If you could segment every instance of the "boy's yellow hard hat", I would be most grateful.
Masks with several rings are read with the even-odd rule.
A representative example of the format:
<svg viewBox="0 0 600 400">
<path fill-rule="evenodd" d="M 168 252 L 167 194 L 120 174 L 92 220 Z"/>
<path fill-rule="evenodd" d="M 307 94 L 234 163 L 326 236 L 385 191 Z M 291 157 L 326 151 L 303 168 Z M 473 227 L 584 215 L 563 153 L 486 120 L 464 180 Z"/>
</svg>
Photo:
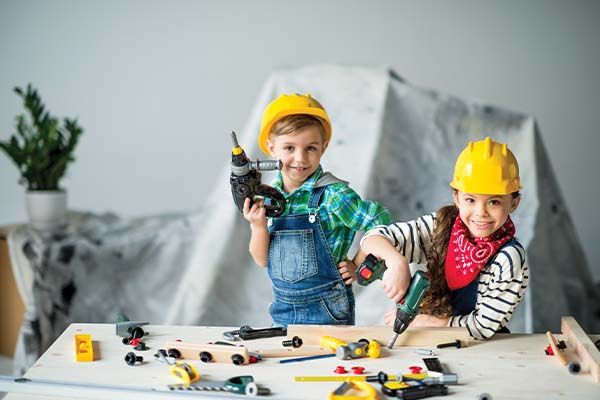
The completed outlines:
<svg viewBox="0 0 600 400">
<path fill-rule="evenodd" d="M 325 137 L 325 141 L 329 141 L 331 137 L 331 124 L 327 113 L 321 104 L 309 94 L 282 94 L 270 103 L 265 109 L 262 116 L 258 141 L 259 147 L 265 154 L 269 155 L 266 144 L 272 126 L 279 120 L 289 115 L 302 114 L 310 115 L 318 118 L 322 123 Z"/>
<path fill-rule="evenodd" d="M 466 193 L 479 194 L 504 195 L 519 191 L 520 186 L 519 169 L 517 160 L 506 144 L 493 141 L 489 136 L 483 140 L 469 143 L 456 160 L 453 181 L 449 184 L 453 188 Z"/>
</svg>

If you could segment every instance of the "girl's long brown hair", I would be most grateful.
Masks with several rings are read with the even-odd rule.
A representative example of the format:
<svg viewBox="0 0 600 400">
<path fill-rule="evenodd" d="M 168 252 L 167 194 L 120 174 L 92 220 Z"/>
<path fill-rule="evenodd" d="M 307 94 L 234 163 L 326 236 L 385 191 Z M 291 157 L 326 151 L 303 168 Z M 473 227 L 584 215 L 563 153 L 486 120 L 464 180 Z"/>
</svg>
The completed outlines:
<svg viewBox="0 0 600 400">
<path fill-rule="evenodd" d="M 432 234 L 431 247 L 426 251 L 427 267 L 428 273 L 431 283 L 430 288 L 424 297 L 423 303 L 421 305 L 421 312 L 439 317 L 447 317 L 451 315 L 452 311 L 450 303 L 450 291 L 447 285 L 445 277 L 445 261 L 451 230 L 455 220 L 458 215 L 458 209 L 453 205 L 449 205 L 441 208 L 436 212 L 436 222 Z"/>
<path fill-rule="evenodd" d="M 452 308 L 450 302 L 450 291 L 447 285 L 445 277 L 445 261 L 452 228 L 455 220 L 459 214 L 458 208 L 454 205 L 450 205 L 440 208 L 436 213 L 436 222 L 432 234 L 431 247 L 426 250 L 427 269 L 431 284 L 430 288 L 424 297 L 421 307 L 423 313 L 439 317 L 449 317 L 452 313 Z M 519 198 L 520 192 L 512 192 L 512 199 Z"/>
</svg>

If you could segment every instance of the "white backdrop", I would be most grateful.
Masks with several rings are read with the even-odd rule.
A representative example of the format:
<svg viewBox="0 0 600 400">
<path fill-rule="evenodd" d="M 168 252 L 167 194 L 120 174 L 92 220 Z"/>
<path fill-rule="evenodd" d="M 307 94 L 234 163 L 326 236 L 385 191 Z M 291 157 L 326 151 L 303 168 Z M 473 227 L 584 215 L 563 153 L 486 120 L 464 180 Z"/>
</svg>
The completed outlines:
<svg viewBox="0 0 600 400">
<path fill-rule="evenodd" d="M 65 1 L 0 0 L 0 138 L 7 139 L 13 131 L 13 117 L 23 109 L 11 87 L 33 82 L 55 115 L 78 116 L 85 132 L 63 185 L 68 189 L 71 208 L 96 212 L 113 211 L 126 217 L 196 209 L 212 190 L 220 170 L 228 163 L 230 129 L 242 130 L 264 81 L 275 68 L 320 63 L 355 65 L 389 65 L 414 84 L 467 98 L 479 98 L 488 103 L 533 115 L 539 121 L 551 163 L 597 281 L 600 277 L 600 246 L 595 245 L 599 220 L 595 200 L 600 196 L 596 174 L 600 167 L 600 145 L 598 104 L 600 59 L 600 3 L 596 1 L 373 1 L 315 1 L 292 2 L 266 1 Z M 3 154 L 0 158 L 0 225 L 25 221 L 23 188 L 17 184 L 18 174 Z"/>
</svg>

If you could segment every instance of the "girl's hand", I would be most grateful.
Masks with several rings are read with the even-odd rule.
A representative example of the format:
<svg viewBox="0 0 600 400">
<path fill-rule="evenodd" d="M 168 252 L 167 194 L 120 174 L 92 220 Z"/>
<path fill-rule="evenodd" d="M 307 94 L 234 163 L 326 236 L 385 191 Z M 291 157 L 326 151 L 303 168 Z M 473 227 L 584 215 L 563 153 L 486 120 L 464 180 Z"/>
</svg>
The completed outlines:
<svg viewBox="0 0 600 400">
<path fill-rule="evenodd" d="M 409 267 L 406 258 L 397 253 L 395 253 L 393 258 L 385 259 L 387 268 L 382 277 L 383 288 L 388 298 L 397 303 L 401 301 L 409 287 L 411 279 Z"/>
<path fill-rule="evenodd" d="M 246 220 L 250 223 L 252 228 L 261 228 L 267 229 L 266 209 L 263 205 L 263 200 L 256 201 L 250 208 L 250 198 L 246 198 L 244 204 L 243 211 L 243 215 Z"/>
<path fill-rule="evenodd" d="M 341 276 L 343 280 L 346 285 L 350 285 L 355 279 L 356 265 L 350 260 L 345 260 L 338 263 L 337 267 Z"/>
<path fill-rule="evenodd" d="M 412 322 L 410 326 L 417 327 L 446 327 L 448 322 L 449 318 L 438 317 L 426 314 L 418 314 Z"/>
</svg>

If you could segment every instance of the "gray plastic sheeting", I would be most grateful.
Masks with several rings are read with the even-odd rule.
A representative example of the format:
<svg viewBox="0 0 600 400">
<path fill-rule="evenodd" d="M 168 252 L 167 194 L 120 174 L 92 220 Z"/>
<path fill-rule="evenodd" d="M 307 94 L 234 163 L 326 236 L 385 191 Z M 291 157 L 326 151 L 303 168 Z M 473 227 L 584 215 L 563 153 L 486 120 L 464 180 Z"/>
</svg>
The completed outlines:
<svg viewBox="0 0 600 400">
<path fill-rule="evenodd" d="M 597 332 L 599 301 L 579 242 L 553 173 L 535 120 L 528 116 L 412 86 L 387 68 L 355 68 L 322 65 L 275 72 L 264 85 L 239 141 L 251 158 L 266 158 L 259 151 L 256 138 L 262 109 L 280 93 L 310 93 L 326 107 L 333 124 L 333 139 L 322 161 L 324 169 L 347 181 L 361 196 L 386 204 L 397 220 L 409 220 L 430 212 L 451 201 L 449 183 L 455 159 L 468 141 L 480 140 L 488 135 L 509 145 L 519 160 L 522 180 L 522 202 L 514 217 L 518 238 L 526 248 L 530 270 L 529 289 L 508 326 L 514 332 L 559 331 L 560 316 L 573 315 L 587 331 Z M 9 248 L 17 284 L 26 304 L 26 311 L 15 359 L 18 372 L 29 366 L 71 322 L 113 322 L 118 311 L 157 324 L 237 326 L 247 324 L 257 327 L 271 325 L 267 310 L 273 294 L 266 270 L 253 264 L 248 252 L 250 228 L 235 207 L 230 192 L 228 163 L 231 148 L 222 148 L 224 167 L 218 185 L 197 212 L 127 220 L 110 215 L 72 214 L 68 228 L 49 237 L 20 228 L 9 233 Z M 383 324 L 383 312 L 393 307 L 377 283 L 367 288 L 357 288 L 357 324 Z M 267 182 L 273 176 L 266 174 L 262 178 Z"/>
</svg>

